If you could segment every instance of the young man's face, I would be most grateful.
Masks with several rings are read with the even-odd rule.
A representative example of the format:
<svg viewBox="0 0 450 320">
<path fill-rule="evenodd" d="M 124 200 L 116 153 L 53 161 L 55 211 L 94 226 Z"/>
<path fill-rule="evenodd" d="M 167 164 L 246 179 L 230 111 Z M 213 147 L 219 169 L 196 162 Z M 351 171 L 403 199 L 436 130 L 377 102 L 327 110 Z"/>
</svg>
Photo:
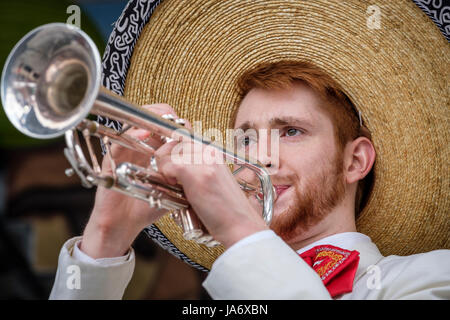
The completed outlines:
<svg viewBox="0 0 450 320">
<path fill-rule="evenodd" d="M 320 222 L 343 198 L 345 191 L 345 182 L 342 171 L 343 169 L 342 154 L 336 143 L 332 122 L 328 114 L 319 107 L 320 99 L 310 88 L 302 84 L 295 84 L 290 89 L 275 90 L 252 89 L 244 98 L 236 116 L 235 129 L 242 127 L 245 132 L 249 124 L 257 133 L 259 129 L 279 129 L 279 154 L 269 154 L 269 157 L 262 159 L 257 156 L 257 143 L 247 139 L 247 151 L 265 165 L 270 162 L 271 166 L 267 168 L 271 176 L 272 182 L 277 191 L 277 198 L 274 204 L 274 216 L 270 227 L 287 242 L 300 234 L 306 237 L 314 235 Z M 256 200 L 252 198 L 255 206 L 259 206 Z M 270 136 L 266 139 L 270 141 Z"/>
</svg>

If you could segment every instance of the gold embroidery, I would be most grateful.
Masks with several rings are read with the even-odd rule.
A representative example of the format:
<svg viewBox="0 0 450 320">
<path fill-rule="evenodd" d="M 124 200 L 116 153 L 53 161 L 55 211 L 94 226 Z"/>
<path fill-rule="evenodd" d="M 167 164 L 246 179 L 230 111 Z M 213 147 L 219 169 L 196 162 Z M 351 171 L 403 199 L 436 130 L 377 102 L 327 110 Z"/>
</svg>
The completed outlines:
<svg viewBox="0 0 450 320">
<path fill-rule="evenodd" d="M 341 264 L 343 260 L 347 257 L 346 255 L 327 250 L 324 250 L 317 254 L 315 261 L 325 258 L 329 258 L 330 259 L 325 265 L 320 267 L 316 269 L 316 271 L 319 275 L 321 278 L 325 276 L 325 277 L 334 270 L 337 266 Z"/>
</svg>

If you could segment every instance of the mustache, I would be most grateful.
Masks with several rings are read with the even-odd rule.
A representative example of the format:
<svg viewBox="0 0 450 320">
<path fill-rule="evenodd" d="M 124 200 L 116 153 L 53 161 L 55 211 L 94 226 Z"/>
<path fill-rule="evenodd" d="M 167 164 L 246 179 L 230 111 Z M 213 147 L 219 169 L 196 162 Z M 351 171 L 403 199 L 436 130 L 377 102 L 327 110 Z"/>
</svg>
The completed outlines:
<svg viewBox="0 0 450 320">
<path fill-rule="evenodd" d="M 296 173 L 292 173 L 285 176 L 271 176 L 271 180 L 273 185 L 288 185 L 297 186 L 297 188 L 300 183 L 300 176 Z"/>
</svg>

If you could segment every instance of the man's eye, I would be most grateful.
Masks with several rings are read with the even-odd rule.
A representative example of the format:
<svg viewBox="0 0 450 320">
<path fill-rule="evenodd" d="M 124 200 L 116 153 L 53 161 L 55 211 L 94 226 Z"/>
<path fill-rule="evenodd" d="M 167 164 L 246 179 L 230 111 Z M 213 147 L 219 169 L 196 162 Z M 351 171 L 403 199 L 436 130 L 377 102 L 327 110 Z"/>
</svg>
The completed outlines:
<svg viewBox="0 0 450 320">
<path fill-rule="evenodd" d="M 252 143 L 256 141 L 256 139 L 252 137 L 248 136 L 243 136 L 245 137 L 241 137 L 238 141 L 239 146 L 242 147 L 247 147 Z"/>
<path fill-rule="evenodd" d="M 297 136 L 303 133 L 302 132 L 302 131 L 298 129 L 294 128 L 288 128 L 285 133 L 287 137 L 288 136 Z"/>
</svg>

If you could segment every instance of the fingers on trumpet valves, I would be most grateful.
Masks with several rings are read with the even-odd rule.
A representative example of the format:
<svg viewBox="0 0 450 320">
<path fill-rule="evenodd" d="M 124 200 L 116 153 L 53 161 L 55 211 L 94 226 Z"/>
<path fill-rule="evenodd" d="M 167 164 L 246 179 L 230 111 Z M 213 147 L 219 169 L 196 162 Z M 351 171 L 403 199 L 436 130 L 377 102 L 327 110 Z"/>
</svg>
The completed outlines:
<svg viewBox="0 0 450 320">
<path fill-rule="evenodd" d="M 173 177 L 169 177 L 163 174 L 158 166 L 157 159 L 157 158 L 154 154 L 150 157 L 148 169 L 149 168 L 155 173 L 151 175 L 154 176 L 152 177 L 159 179 L 163 183 L 170 185 L 178 185 L 178 181 L 177 179 Z"/>
<path fill-rule="evenodd" d="M 163 114 L 161 117 L 167 120 L 169 120 L 176 123 L 177 124 L 184 126 L 188 128 L 192 128 L 191 127 L 188 121 L 184 119 L 180 118 L 179 119 L 176 115 L 170 114 Z M 174 139 L 177 140 L 176 137 L 164 137 L 164 136 L 160 138 L 166 143 L 174 141 Z"/>
</svg>

